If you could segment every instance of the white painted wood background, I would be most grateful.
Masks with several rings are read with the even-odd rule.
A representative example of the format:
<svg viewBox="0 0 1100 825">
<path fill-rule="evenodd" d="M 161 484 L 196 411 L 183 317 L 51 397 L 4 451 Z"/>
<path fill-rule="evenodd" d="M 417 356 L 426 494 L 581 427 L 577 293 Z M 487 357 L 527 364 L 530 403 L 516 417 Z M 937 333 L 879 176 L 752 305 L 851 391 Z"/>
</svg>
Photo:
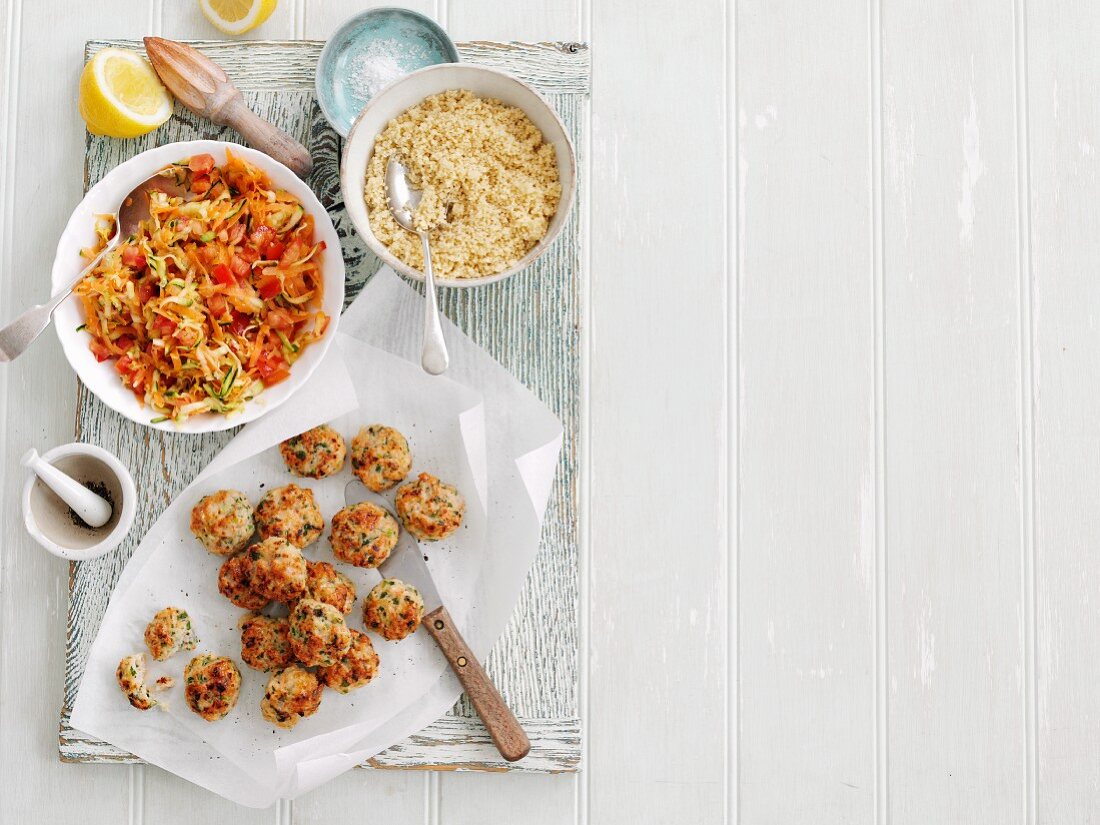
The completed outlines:
<svg viewBox="0 0 1100 825">
<path fill-rule="evenodd" d="M 52 337 L 0 373 L 0 466 L 4 467 L 0 557 L 0 822 L 174 823 L 228 816 L 240 824 L 364 820 L 448 823 L 1079 823 L 1100 813 L 1100 658 L 1095 641 L 1099 604 L 1100 393 L 1095 388 L 1100 347 L 1100 6 L 1086 0 L 834 0 L 704 0 L 418 0 L 459 39 L 585 40 L 592 44 L 593 88 L 583 204 L 590 231 L 583 449 L 582 707 L 586 725 L 585 770 L 572 777 L 355 771 L 305 798 L 263 813 L 237 809 L 154 768 L 58 764 L 55 729 L 61 688 L 67 566 L 38 552 L 19 530 L 16 460 L 24 449 L 70 439 L 75 387 Z M 60 0 L 0 0 L 0 318 L 44 296 L 56 238 L 80 192 L 83 134 L 74 106 L 82 45 L 90 37 L 213 36 L 190 0 L 98 0 L 78 8 Z M 257 36 L 323 38 L 364 0 L 285 0 Z"/>
</svg>

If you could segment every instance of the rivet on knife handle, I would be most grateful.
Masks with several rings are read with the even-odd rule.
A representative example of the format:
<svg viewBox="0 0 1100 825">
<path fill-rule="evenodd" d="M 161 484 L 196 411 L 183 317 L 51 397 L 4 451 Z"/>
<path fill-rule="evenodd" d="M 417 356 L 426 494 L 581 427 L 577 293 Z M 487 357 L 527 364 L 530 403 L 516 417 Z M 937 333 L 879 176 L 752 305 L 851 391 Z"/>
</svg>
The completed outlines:
<svg viewBox="0 0 1100 825">
<path fill-rule="evenodd" d="M 283 163 L 301 177 L 306 177 L 312 169 L 312 161 L 307 148 L 287 134 L 248 109 L 241 94 L 221 67 L 195 49 L 179 42 L 157 37 L 145 37 L 144 42 L 149 60 L 162 81 L 182 104 L 196 113 L 220 125 L 227 125 L 239 132 L 252 146 Z"/>
<path fill-rule="evenodd" d="M 523 758 L 530 750 L 529 738 L 458 631 L 446 609 L 441 606 L 427 615 L 423 621 L 423 626 L 434 638 L 458 677 L 476 711 L 486 727 L 494 744 L 506 761 L 513 762 Z"/>
</svg>

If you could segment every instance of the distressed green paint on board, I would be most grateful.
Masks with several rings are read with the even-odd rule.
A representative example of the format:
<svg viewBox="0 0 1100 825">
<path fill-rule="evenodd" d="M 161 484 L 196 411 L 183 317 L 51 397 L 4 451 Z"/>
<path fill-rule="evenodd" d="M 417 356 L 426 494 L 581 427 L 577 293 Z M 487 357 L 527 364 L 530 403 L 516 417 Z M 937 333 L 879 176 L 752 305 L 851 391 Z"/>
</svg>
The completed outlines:
<svg viewBox="0 0 1100 825">
<path fill-rule="evenodd" d="M 581 745 L 577 690 L 577 455 L 581 273 L 580 215 L 576 208 L 552 249 L 530 268 L 503 282 L 471 289 L 445 291 L 440 302 L 444 312 L 533 391 L 561 418 L 565 431 L 562 455 L 546 518 L 540 551 L 507 629 L 488 657 L 485 665 L 511 706 L 532 732 L 532 753 L 517 768 L 548 773 L 577 769 Z M 129 466 L 145 499 L 128 542 L 104 558 L 71 565 L 64 704 L 60 734 L 61 757 L 73 761 L 134 762 L 136 758 L 70 728 L 68 717 L 91 644 L 119 574 L 139 540 L 171 500 L 231 438 L 234 432 L 191 436 L 152 431 L 121 418 L 80 387 L 76 424 L 78 439 L 104 446 Z M 225 67 L 255 111 L 309 145 L 316 164 L 310 183 L 334 218 L 347 262 L 349 303 L 378 268 L 378 262 L 355 235 L 342 207 L 338 176 L 340 139 L 322 118 L 313 93 L 314 68 L 323 43 L 314 42 L 209 42 L 193 44 Z M 559 114 L 580 151 L 589 74 L 588 47 L 578 44 L 459 43 L 461 59 L 512 72 L 544 94 Z M 370 761 L 372 767 L 386 768 L 459 767 L 477 769 L 517 769 L 499 759 L 465 697 L 448 716 Z M 149 136 L 125 141 L 87 136 L 85 189 L 122 161 L 158 144 L 200 138 L 240 140 L 236 133 L 197 118 L 177 107 L 177 116 Z M 140 49 L 137 41 L 92 41 L 86 46 L 87 57 L 109 44 Z"/>
</svg>

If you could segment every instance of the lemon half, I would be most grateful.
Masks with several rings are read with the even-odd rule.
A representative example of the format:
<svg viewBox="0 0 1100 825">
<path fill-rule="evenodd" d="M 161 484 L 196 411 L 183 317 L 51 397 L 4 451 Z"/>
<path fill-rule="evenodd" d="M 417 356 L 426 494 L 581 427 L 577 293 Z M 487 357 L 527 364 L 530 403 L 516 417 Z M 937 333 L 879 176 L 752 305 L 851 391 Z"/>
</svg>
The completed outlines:
<svg viewBox="0 0 1100 825">
<path fill-rule="evenodd" d="M 223 33 L 234 35 L 243 34 L 259 26 L 270 16 L 277 6 L 277 0 L 199 0 L 200 8 L 208 20 Z"/>
<path fill-rule="evenodd" d="M 155 129 L 169 119 L 172 113 L 172 99 L 149 63 L 139 53 L 115 48 L 107 48 L 97 53 L 85 66 L 81 75 L 79 90 L 79 109 L 89 131 L 94 134 L 123 138 L 143 135 Z"/>
</svg>

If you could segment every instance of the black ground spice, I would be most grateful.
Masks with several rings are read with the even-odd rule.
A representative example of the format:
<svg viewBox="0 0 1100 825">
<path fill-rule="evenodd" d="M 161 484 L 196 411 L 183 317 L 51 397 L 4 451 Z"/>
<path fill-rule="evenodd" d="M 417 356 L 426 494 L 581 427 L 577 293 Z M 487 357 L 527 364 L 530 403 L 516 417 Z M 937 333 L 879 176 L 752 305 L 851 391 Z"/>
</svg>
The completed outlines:
<svg viewBox="0 0 1100 825">
<path fill-rule="evenodd" d="M 111 506 L 113 511 L 115 505 L 111 494 L 105 483 L 98 481 L 86 481 L 81 484 L 91 491 L 104 498 Z M 73 524 L 87 530 L 96 530 L 102 528 L 94 528 L 89 525 L 70 507 L 68 513 Z"/>
</svg>

